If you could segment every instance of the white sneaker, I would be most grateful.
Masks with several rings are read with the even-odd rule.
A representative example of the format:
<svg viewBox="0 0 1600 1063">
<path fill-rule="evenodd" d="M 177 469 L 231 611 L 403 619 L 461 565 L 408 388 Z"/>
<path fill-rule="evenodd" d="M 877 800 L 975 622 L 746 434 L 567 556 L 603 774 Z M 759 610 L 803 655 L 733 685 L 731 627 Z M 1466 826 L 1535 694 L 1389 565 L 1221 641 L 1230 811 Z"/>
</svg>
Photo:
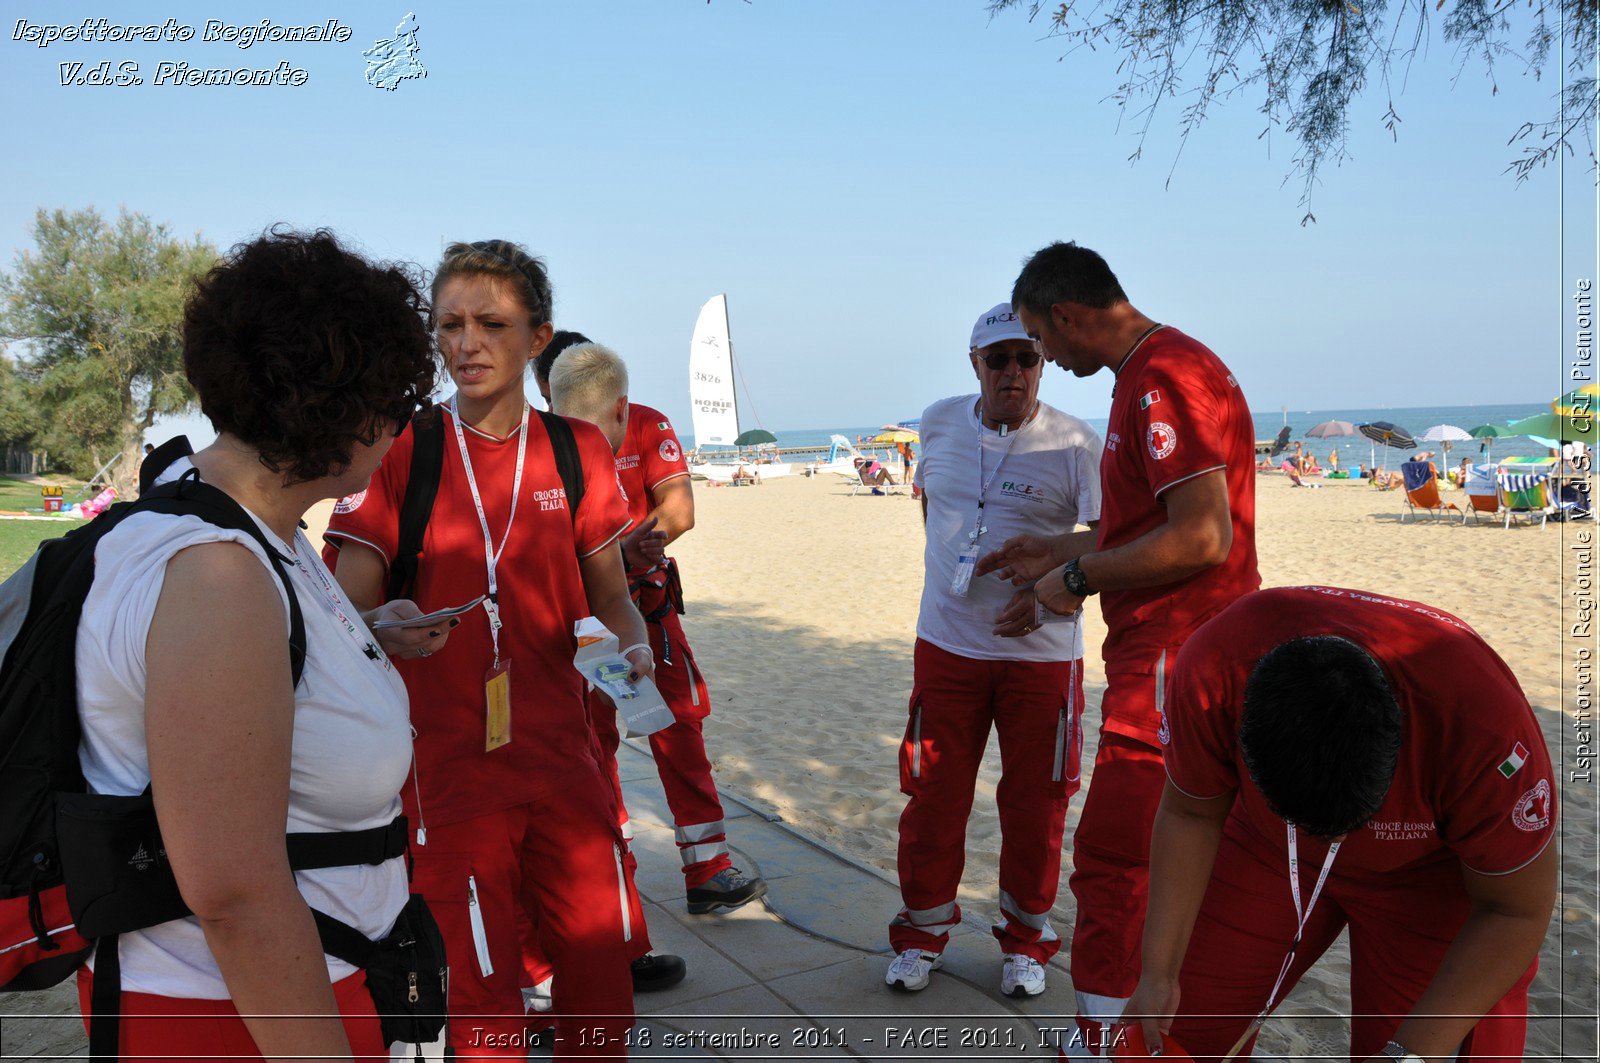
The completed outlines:
<svg viewBox="0 0 1600 1063">
<path fill-rule="evenodd" d="M 553 976 L 544 979 L 532 987 L 525 987 L 521 990 L 526 1014 L 551 1012 L 553 1005 L 552 989 L 553 985 Z"/>
<path fill-rule="evenodd" d="M 931 971 L 942 966 L 942 955 L 913 948 L 899 953 L 888 967 L 885 980 L 888 985 L 903 991 L 920 991 L 929 985 Z"/>
<path fill-rule="evenodd" d="M 1017 954 L 1004 954 L 1001 990 L 1004 995 L 1015 997 L 1027 997 L 1041 995 L 1045 989 L 1045 966 L 1028 956 Z"/>
</svg>

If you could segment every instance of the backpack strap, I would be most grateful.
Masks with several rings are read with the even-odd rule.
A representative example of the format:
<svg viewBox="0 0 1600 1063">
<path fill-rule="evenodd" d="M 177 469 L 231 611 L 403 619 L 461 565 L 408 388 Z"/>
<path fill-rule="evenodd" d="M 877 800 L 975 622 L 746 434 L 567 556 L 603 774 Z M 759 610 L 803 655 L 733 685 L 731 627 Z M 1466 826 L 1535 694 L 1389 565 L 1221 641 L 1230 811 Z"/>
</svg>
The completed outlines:
<svg viewBox="0 0 1600 1063">
<path fill-rule="evenodd" d="M 186 473 L 180 480 L 155 487 L 133 503 L 131 509 L 179 515 L 192 515 L 219 527 L 246 533 L 263 549 L 286 593 L 290 627 L 289 648 L 292 684 L 297 688 L 304 671 L 307 643 L 303 613 L 286 566 L 293 562 L 271 543 L 248 512 L 226 493 L 200 480 L 197 473 Z"/>
<path fill-rule="evenodd" d="M 413 447 L 407 484 L 399 515 L 398 548 L 389 568 L 389 580 L 386 600 L 392 601 L 408 597 L 413 593 L 423 541 L 438 491 L 444 460 L 444 437 L 442 417 L 435 411 L 434 415 L 412 422 Z"/>
<path fill-rule="evenodd" d="M 554 459 L 564 487 L 570 516 L 575 526 L 578 509 L 584 496 L 585 486 L 582 465 L 577 446 L 575 435 L 569 422 L 564 418 L 546 411 L 538 411 L 551 441 Z"/>
<path fill-rule="evenodd" d="M 387 825 L 360 831 L 318 832 L 293 832 L 286 835 L 290 870 L 305 870 L 353 865 L 378 865 L 408 852 L 408 826 L 406 816 L 399 815 Z"/>
<path fill-rule="evenodd" d="M 92 1063 L 120 1063 L 120 1047 L 121 977 L 120 973 L 119 934 L 108 934 L 96 940 L 94 955 L 95 960 L 91 989 L 91 1014 L 89 1022 L 89 1052 Z"/>
<path fill-rule="evenodd" d="M 177 460 L 191 456 L 193 452 L 192 447 L 186 436 L 179 434 L 156 448 L 145 457 L 139 468 L 139 487 L 141 496 L 155 488 L 158 477 Z"/>
</svg>

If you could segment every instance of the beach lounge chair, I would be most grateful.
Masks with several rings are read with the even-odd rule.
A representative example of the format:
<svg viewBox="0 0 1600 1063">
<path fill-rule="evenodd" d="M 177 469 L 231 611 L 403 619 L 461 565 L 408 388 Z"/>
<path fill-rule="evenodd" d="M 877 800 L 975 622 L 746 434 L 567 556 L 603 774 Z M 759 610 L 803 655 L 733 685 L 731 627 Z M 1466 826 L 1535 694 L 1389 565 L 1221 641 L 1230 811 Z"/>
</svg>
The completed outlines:
<svg viewBox="0 0 1600 1063">
<path fill-rule="evenodd" d="M 1500 505 L 1504 513 L 1504 527 L 1509 528 L 1513 522 L 1525 517 L 1530 524 L 1536 515 L 1541 528 L 1555 508 L 1551 503 L 1548 488 L 1549 474 L 1547 469 L 1527 470 L 1527 466 L 1519 467 L 1502 465 L 1497 472 L 1497 487 Z"/>
<path fill-rule="evenodd" d="M 1469 466 L 1464 487 L 1468 504 L 1463 514 L 1463 524 L 1470 517 L 1476 523 L 1481 515 L 1493 516 L 1499 513 L 1499 495 L 1496 484 L 1496 466 L 1492 464 L 1479 464 Z"/>
<path fill-rule="evenodd" d="M 851 497 L 863 489 L 880 494 L 891 494 L 908 489 L 909 485 L 892 481 L 892 474 L 880 483 L 867 478 L 880 469 L 887 470 L 878 460 L 869 458 L 857 463 L 851 493 Z"/>
<path fill-rule="evenodd" d="M 1410 461 L 1402 464 L 1401 469 L 1405 491 L 1405 508 L 1401 511 L 1400 518 L 1403 523 L 1408 512 L 1413 515 L 1419 510 L 1432 512 L 1437 519 L 1443 519 L 1445 509 L 1460 513 L 1460 507 L 1442 500 L 1438 489 L 1437 470 L 1431 461 Z"/>
</svg>

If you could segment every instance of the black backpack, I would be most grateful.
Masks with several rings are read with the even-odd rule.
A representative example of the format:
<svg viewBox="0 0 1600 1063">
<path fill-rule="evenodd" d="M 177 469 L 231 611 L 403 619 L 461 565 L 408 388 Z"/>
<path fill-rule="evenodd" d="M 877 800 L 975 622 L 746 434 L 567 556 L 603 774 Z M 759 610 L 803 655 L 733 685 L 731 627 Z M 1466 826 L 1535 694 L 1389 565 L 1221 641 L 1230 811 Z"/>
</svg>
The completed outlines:
<svg viewBox="0 0 1600 1063">
<path fill-rule="evenodd" d="M 120 989 L 117 936 L 189 915 L 162 845 L 150 789 L 135 797 L 89 794 L 77 757 L 81 733 L 77 702 L 76 635 L 83 606 L 94 578 L 94 547 L 123 520 L 141 511 L 195 516 L 217 526 L 247 533 L 262 547 L 288 593 L 291 679 L 298 687 L 306 657 L 305 623 L 282 556 L 234 499 L 190 473 L 175 482 L 152 486 L 160 473 L 191 450 L 182 436 L 149 454 L 140 470 L 141 498 L 115 504 L 90 523 L 42 545 L 23 567 L 0 585 L 0 918 L 0 991 L 39 990 L 55 985 L 72 975 L 92 951 L 96 959 L 89 1046 L 94 1059 L 117 1059 Z M 443 1026 L 445 969 L 442 942 L 420 896 L 414 896 L 385 940 L 373 943 L 346 925 L 313 911 L 325 951 L 366 970 L 388 1040 L 431 1041 Z M 403 816 L 384 827 L 358 832 L 288 834 L 285 841 L 293 870 L 381 863 L 407 853 L 407 827 Z M 390 999 L 377 999 L 382 986 L 399 971 L 403 983 Z"/>
<path fill-rule="evenodd" d="M 413 595 L 425 533 L 436 498 L 444 462 L 444 418 L 435 410 L 429 415 L 411 423 L 414 440 L 409 475 L 399 515 L 399 531 L 396 555 L 390 565 L 386 600 L 393 601 Z M 574 522 L 585 491 L 582 467 L 572 427 L 564 418 L 545 411 L 535 411 L 543 422 L 551 443 L 555 462 L 566 494 L 569 514 Z"/>
</svg>

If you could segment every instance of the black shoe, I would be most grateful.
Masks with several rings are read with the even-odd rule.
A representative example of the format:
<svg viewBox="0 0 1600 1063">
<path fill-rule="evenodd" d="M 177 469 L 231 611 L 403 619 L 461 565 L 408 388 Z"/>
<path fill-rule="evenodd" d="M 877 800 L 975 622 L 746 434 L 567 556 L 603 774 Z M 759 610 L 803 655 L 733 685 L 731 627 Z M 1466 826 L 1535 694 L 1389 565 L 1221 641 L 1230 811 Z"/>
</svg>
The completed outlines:
<svg viewBox="0 0 1600 1063">
<path fill-rule="evenodd" d="M 635 993 L 649 992 L 667 989 L 681 982 L 686 977 L 687 963 L 677 955 L 650 953 L 632 961 L 631 966 L 632 982 Z"/>
<path fill-rule="evenodd" d="M 768 890 L 767 884 L 760 877 L 746 878 L 735 868 L 729 867 L 698 887 L 690 888 L 687 892 L 687 909 L 690 914 L 705 914 L 721 908 L 733 909 L 764 896 Z"/>
</svg>

